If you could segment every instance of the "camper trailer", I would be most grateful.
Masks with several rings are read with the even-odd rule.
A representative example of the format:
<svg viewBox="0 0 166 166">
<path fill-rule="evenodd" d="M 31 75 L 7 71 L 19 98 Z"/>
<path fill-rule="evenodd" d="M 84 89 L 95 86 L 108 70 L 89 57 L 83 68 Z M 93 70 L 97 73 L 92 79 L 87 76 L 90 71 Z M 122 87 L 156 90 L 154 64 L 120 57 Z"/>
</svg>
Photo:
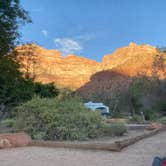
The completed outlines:
<svg viewBox="0 0 166 166">
<path fill-rule="evenodd" d="M 93 111 L 97 111 L 97 110 L 101 112 L 101 116 L 102 114 L 105 118 L 106 117 L 110 115 L 110 111 L 108 106 L 106 106 L 102 103 L 94 103 L 90 101 L 91 102 L 84 103 L 85 107 L 88 108 Z"/>
</svg>

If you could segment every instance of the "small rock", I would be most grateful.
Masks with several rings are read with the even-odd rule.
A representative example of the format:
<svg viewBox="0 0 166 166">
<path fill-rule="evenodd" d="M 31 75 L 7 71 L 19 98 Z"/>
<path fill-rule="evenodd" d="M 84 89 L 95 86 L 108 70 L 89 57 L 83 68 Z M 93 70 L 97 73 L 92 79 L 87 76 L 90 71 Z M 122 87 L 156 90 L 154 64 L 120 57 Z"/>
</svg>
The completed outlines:
<svg viewBox="0 0 166 166">
<path fill-rule="evenodd" d="M 7 148 L 13 147 L 12 146 L 9 140 L 7 139 L 0 139 L 0 149 Z"/>
</svg>

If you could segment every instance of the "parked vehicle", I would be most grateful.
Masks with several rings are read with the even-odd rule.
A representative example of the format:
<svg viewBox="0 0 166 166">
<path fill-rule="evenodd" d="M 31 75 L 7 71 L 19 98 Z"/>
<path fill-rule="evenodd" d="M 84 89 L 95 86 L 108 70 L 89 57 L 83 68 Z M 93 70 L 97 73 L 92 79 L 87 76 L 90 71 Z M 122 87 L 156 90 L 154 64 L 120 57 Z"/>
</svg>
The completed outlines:
<svg viewBox="0 0 166 166">
<path fill-rule="evenodd" d="M 94 103 L 90 101 L 91 102 L 84 103 L 85 107 L 86 107 L 93 111 L 100 111 L 102 116 L 107 117 L 110 115 L 110 111 L 108 106 L 107 106 L 102 103 Z"/>
</svg>

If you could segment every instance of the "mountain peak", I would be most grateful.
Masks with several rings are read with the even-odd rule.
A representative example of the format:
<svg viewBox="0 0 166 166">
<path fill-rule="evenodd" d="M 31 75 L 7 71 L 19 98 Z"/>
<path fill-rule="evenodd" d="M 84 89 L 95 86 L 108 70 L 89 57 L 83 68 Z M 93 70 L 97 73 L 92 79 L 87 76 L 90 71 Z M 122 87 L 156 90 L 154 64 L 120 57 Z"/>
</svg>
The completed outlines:
<svg viewBox="0 0 166 166">
<path fill-rule="evenodd" d="M 129 45 L 129 47 L 133 47 L 137 46 L 137 44 L 133 42 L 130 42 Z"/>
</svg>

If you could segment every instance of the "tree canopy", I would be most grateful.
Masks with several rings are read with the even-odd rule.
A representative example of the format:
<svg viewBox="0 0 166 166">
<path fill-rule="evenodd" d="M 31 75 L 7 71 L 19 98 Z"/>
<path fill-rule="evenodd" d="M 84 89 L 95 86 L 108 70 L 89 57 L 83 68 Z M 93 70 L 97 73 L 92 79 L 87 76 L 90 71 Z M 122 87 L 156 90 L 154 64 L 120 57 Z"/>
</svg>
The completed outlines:
<svg viewBox="0 0 166 166">
<path fill-rule="evenodd" d="M 29 77 L 25 78 L 19 69 L 20 67 L 15 58 L 17 54 L 13 51 L 15 47 L 19 40 L 18 40 L 20 36 L 19 29 L 18 29 L 20 25 L 31 22 L 31 20 L 29 16 L 27 11 L 22 8 L 19 0 L 0 0 L 0 114 L 3 112 L 7 112 L 12 108 L 22 102 L 29 100 L 36 94 L 42 97 L 52 97 L 57 95 L 58 93 L 57 89 L 55 88 L 53 84 L 49 84 L 43 85 L 40 83 L 34 83 L 32 79 Z"/>
<path fill-rule="evenodd" d="M 27 11 L 22 8 L 20 4 L 20 0 L 0 0 L 0 56 L 4 56 L 10 51 L 14 48 L 15 44 L 17 43 L 20 36 L 20 34 L 18 31 L 19 25 L 26 23 L 31 22 L 31 20 L 29 16 Z"/>
</svg>

